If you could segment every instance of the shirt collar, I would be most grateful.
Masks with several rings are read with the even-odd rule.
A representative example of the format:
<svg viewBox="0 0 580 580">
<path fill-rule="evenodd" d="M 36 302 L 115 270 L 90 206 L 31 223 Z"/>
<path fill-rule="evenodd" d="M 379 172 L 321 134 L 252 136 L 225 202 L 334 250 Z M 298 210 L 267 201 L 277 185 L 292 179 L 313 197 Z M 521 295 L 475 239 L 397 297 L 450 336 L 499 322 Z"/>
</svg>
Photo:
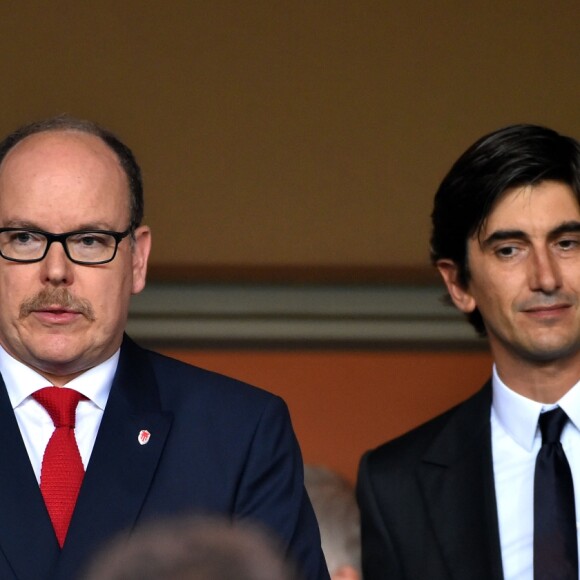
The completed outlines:
<svg viewBox="0 0 580 580">
<path fill-rule="evenodd" d="M 492 376 L 492 386 L 493 392 L 492 405 L 495 416 L 502 426 L 519 445 L 528 451 L 532 450 L 540 413 L 553 408 L 559 406 L 565 411 L 569 419 L 577 429 L 580 428 L 580 382 L 575 384 L 556 404 L 544 404 L 525 397 L 510 389 L 500 378 L 494 364 Z"/>
<path fill-rule="evenodd" d="M 12 357 L 0 345 L 0 371 L 5 384 L 13 408 L 18 407 L 22 402 L 36 391 L 50 385 L 49 381 L 34 370 Z M 109 359 L 88 370 L 66 384 L 66 387 L 75 389 L 89 399 L 102 410 L 105 408 L 119 359 L 120 350 L 117 350 Z"/>
</svg>

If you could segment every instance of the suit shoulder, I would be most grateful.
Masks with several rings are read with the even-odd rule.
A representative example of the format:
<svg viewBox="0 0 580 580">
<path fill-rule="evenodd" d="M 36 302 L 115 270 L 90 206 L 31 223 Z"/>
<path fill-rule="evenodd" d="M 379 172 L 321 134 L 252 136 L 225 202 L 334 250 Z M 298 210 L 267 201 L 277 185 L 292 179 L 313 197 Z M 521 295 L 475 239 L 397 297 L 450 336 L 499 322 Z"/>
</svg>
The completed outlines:
<svg viewBox="0 0 580 580">
<path fill-rule="evenodd" d="M 237 401 L 243 402 L 245 406 L 253 403 L 260 406 L 269 403 L 275 402 L 284 403 L 280 397 L 261 388 L 251 385 L 240 380 L 175 359 L 154 351 L 146 351 L 148 357 L 153 369 L 162 397 L 167 396 L 171 393 L 181 396 L 187 394 L 191 396 L 225 400 L 231 404 Z"/>
<path fill-rule="evenodd" d="M 455 412 L 459 406 L 458 405 L 399 436 L 382 444 L 376 448 L 368 451 L 365 455 L 371 469 L 375 465 L 384 465 L 385 461 L 391 462 L 400 458 L 414 458 L 421 455 L 433 439 L 447 423 L 449 419 Z"/>
<path fill-rule="evenodd" d="M 418 459 L 423 456 L 427 449 L 451 421 L 470 421 L 478 409 L 488 409 L 491 402 L 490 387 L 487 383 L 483 388 L 466 400 L 445 411 L 437 416 L 401 435 L 369 451 L 364 455 L 363 460 L 369 472 L 378 472 L 386 469 L 393 470 L 398 466 L 404 470 L 415 464 Z"/>
</svg>

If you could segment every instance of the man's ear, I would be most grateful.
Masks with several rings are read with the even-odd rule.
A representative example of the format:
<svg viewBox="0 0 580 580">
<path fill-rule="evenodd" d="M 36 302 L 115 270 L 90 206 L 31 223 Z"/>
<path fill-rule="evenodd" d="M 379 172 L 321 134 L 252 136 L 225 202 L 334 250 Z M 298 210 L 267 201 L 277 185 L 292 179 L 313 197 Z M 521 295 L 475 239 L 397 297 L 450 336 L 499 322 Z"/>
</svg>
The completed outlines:
<svg viewBox="0 0 580 580">
<path fill-rule="evenodd" d="M 133 274 L 132 293 L 136 294 L 142 291 L 145 285 L 147 269 L 147 265 L 151 247 L 151 233 L 149 227 L 145 226 L 141 226 L 135 229 L 132 252 L 132 266 Z"/>
<path fill-rule="evenodd" d="M 477 306 L 475 299 L 470 292 L 468 287 L 466 287 L 460 282 L 459 269 L 456 263 L 448 259 L 441 259 L 435 263 L 443 279 L 449 294 L 455 306 L 461 311 L 467 314 L 473 312 Z"/>
</svg>

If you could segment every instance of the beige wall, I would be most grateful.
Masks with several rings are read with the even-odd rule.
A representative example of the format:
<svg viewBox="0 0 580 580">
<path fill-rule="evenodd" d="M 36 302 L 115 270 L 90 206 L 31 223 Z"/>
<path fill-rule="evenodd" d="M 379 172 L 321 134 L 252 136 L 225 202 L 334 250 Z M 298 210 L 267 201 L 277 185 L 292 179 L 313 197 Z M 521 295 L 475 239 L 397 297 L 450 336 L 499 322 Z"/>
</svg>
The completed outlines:
<svg viewBox="0 0 580 580">
<path fill-rule="evenodd" d="M 525 121 L 543 123 L 580 138 L 580 53 L 578 41 L 579 3 L 575 0 L 475 3 L 456 0 L 445 2 L 374 0 L 313 2 L 213 0 L 152 1 L 124 0 L 23 2 L 0 5 L 1 133 L 34 118 L 64 112 L 94 118 L 118 132 L 135 150 L 145 171 L 148 221 L 155 231 L 153 265 L 226 266 L 426 266 L 428 221 L 433 190 L 454 159 L 477 137 L 506 123 Z"/>
</svg>

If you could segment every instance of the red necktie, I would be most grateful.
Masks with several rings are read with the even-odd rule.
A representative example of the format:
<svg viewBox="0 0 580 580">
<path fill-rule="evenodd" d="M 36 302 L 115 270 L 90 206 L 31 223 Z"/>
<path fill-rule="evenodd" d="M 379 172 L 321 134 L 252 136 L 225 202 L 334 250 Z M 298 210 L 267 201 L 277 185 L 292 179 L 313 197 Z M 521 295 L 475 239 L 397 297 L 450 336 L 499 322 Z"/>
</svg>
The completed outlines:
<svg viewBox="0 0 580 580">
<path fill-rule="evenodd" d="M 63 546 L 84 474 L 84 469 L 74 433 L 76 408 L 79 401 L 83 396 L 77 391 L 62 387 L 47 387 L 35 392 L 33 396 L 46 410 L 53 421 L 55 428 L 44 453 L 41 470 L 40 488 L 58 540 L 60 547 Z"/>
</svg>

